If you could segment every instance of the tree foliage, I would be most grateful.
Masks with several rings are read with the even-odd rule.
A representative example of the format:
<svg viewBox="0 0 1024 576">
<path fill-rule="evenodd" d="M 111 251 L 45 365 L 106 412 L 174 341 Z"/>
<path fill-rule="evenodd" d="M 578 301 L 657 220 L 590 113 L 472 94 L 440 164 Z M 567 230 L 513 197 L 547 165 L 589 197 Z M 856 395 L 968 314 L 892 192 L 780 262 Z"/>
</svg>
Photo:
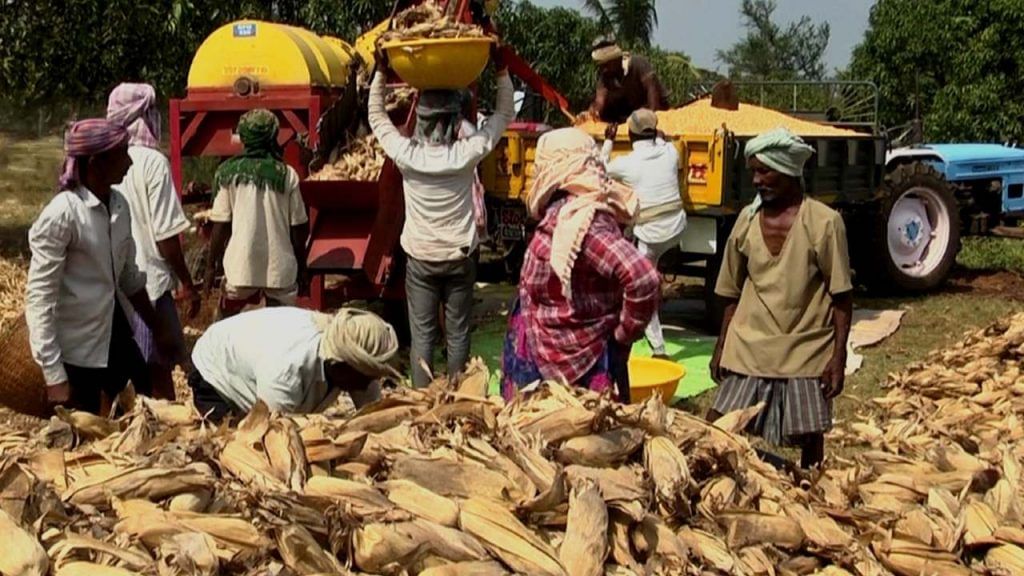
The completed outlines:
<svg viewBox="0 0 1024 576">
<path fill-rule="evenodd" d="M 51 3 L 30 0 L 0 0 L 4 7 L 0 12 L 0 106 L 22 108 L 53 107 L 67 103 L 89 107 L 105 102 L 107 92 L 122 80 L 151 82 L 163 98 L 182 95 L 192 57 L 203 40 L 218 27 L 235 19 L 250 18 L 277 21 L 308 28 L 316 32 L 353 41 L 362 31 L 388 17 L 392 0 L 244 0 L 233 2 L 211 0 L 66 0 L 64 10 L 54 10 Z M 503 1 L 496 19 L 505 41 L 516 49 L 534 68 L 569 99 L 574 110 L 586 109 L 592 97 L 597 74 L 590 58 L 590 42 L 603 31 L 599 23 L 575 10 L 563 8 L 544 9 L 525 1 Z M 636 51 L 649 57 L 676 101 L 684 101 L 697 74 L 685 55 L 648 46 Z"/>
<path fill-rule="evenodd" d="M 887 0 L 874 5 L 864 42 L 854 50 L 849 76 L 875 81 L 880 88 L 882 122 L 890 127 L 907 123 L 920 111 L 927 138 L 934 141 L 1000 141 L 1021 139 L 1024 135 L 1024 40 L 1020 33 L 1024 26 L 1024 4 L 1018 0 Z"/>
<path fill-rule="evenodd" d="M 815 24 L 807 15 L 784 27 L 774 21 L 774 15 L 777 5 L 775 0 L 743 0 L 741 10 L 747 33 L 745 37 L 726 51 L 718 51 L 717 58 L 726 65 L 730 76 L 739 79 L 775 80 L 820 79 L 824 77 L 826 70 L 823 58 L 830 39 L 830 28 L 828 23 Z"/>
<path fill-rule="evenodd" d="M 614 31 L 618 41 L 627 47 L 633 49 L 650 47 L 653 33 L 658 24 L 657 10 L 655 0 L 583 0 L 583 5 L 585 9 L 597 18 L 598 22 L 605 32 Z"/>
<path fill-rule="evenodd" d="M 30 106 L 47 105 L 68 100 L 99 101 L 118 82 L 131 80 L 151 82 L 162 95 L 179 94 L 183 91 L 191 58 L 202 41 L 219 26 L 236 19 L 251 18 L 285 22 L 345 38 L 354 38 L 363 26 L 386 18 L 391 5 L 390 0 L 243 0 L 239 2 L 211 0 L 66 0 L 59 11 L 51 3 L 28 0 L 5 0 L 0 18 L 0 98 Z"/>
</svg>

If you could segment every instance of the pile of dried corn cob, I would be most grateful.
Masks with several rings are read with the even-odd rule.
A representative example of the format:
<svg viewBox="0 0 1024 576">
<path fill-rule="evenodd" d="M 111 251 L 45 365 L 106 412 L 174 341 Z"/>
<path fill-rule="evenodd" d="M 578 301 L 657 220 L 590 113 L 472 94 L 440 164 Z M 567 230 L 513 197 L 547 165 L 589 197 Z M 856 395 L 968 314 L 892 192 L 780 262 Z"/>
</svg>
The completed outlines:
<svg viewBox="0 0 1024 576">
<path fill-rule="evenodd" d="M 27 276 L 25 263 L 18 261 L 0 258 L 0 332 L 2 332 L 6 324 L 22 313 Z"/>
<path fill-rule="evenodd" d="M 484 33 L 480 26 L 457 21 L 447 16 L 438 3 L 430 2 L 426 2 L 403 11 L 395 16 L 392 29 L 382 35 L 380 41 L 385 42 L 400 40 L 412 40 L 417 39 L 442 38 L 485 37 Z"/>
<path fill-rule="evenodd" d="M 376 138 L 371 134 L 366 134 L 351 141 L 347 146 L 332 153 L 328 163 L 309 178 L 313 180 L 346 180 L 373 181 L 377 179 L 386 159 L 385 155 Z"/>
<path fill-rule="evenodd" d="M 0 555 L 0 574 L 59 574 L 508 574 L 606 575 L 653 574 L 833 575 L 1020 574 L 1024 569 L 1021 474 L 1024 446 L 1016 419 L 1024 393 L 1024 314 L 973 336 L 956 350 L 933 357 L 945 367 L 922 365 L 891 379 L 907 402 L 887 421 L 877 421 L 879 448 L 801 487 L 757 458 L 741 431 L 757 409 L 730 414 L 713 425 L 654 400 L 627 407 L 598 395 L 553 384 L 510 404 L 484 395 L 489 374 L 479 363 L 455 386 L 439 380 L 426 390 L 400 389 L 351 417 L 326 416 L 286 417 L 258 408 L 236 427 L 207 426 L 189 407 L 136 398 L 130 414 L 114 422 L 76 413 L 62 413 L 41 434 L 0 433 L 0 538 L 17 552 Z M 916 438 L 929 429 L 930 443 Z"/>
<path fill-rule="evenodd" d="M 751 136 L 783 126 L 800 136 L 809 137 L 832 136 L 846 137 L 859 134 L 853 131 L 800 119 L 777 111 L 751 104 L 741 103 L 738 110 L 733 111 L 712 107 L 710 98 L 704 98 L 688 105 L 670 110 L 657 112 L 658 120 L 658 128 L 668 136 L 699 135 L 709 135 L 724 128 L 740 136 Z M 578 126 L 597 138 L 603 138 L 606 124 L 598 121 L 586 121 Z M 624 138 L 628 136 L 628 128 L 624 124 L 619 127 L 618 137 Z"/>
</svg>

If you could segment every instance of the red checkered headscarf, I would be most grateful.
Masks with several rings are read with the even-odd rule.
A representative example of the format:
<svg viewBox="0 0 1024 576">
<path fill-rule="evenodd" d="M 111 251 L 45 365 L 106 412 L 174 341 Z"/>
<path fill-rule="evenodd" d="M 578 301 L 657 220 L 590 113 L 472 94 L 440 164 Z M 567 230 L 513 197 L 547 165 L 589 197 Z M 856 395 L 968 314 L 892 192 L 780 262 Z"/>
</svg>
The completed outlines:
<svg viewBox="0 0 1024 576">
<path fill-rule="evenodd" d="M 154 88 L 150 84 L 136 83 L 121 83 L 111 93 L 108 100 L 107 119 L 123 126 L 128 130 L 130 137 L 130 145 L 147 147 L 155 149 L 159 147 L 160 135 L 160 113 L 156 106 L 156 96 Z"/>
<path fill-rule="evenodd" d="M 70 189 L 80 184 L 79 175 L 79 160 L 97 155 L 127 144 L 129 140 L 129 135 L 126 129 L 122 126 L 104 119 L 87 119 L 73 123 L 65 133 L 64 140 L 65 161 L 60 181 L 61 189 Z"/>
</svg>

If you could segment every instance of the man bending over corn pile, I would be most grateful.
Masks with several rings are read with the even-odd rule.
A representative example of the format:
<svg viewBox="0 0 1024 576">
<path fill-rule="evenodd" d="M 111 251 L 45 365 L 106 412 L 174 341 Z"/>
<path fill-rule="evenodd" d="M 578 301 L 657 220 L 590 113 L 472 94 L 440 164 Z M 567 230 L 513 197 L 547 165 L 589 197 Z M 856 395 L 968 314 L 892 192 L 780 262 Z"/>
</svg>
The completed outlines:
<svg viewBox="0 0 1024 576">
<path fill-rule="evenodd" d="M 171 358 L 177 345 L 164 318 L 156 314 L 146 290 L 147 277 L 137 266 L 129 203 L 113 186 L 121 182 L 133 163 L 129 154 L 129 134 L 126 128 L 103 119 L 87 119 L 73 124 L 65 135 L 64 148 L 67 156 L 58 192 L 30 228 L 29 241 L 32 254 L 27 283 L 26 316 L 32 352 L 46 379 L 48 402 L 100 414 L 102 391 L 112 400 L 131 379 L 137 391 L 150 395 L 150 382 L 145 363 L 135 342 L 120 298 L 124 296 L 151 331 L 161 354 Z"/>
<path fill-rule="evenodd" d="M 421 93 L 417 104 L 415 133 L 412 138 L 403 136 L 387 116 L 384 99 L 386 74 L 378 70 L 370 88 L 368 118 L 370 126 L 387 156 L 392 159 L 404 178 L 405 219 L 400 243 L 407 256 L 406 282 L 411 338 L 412 382 L 417 387 L 425 387 L 431 379 L 423 365 L 430 366 L 435 344 L 440 338 L 440 306 L 444 304 L 449 378 L 463 370 L 469 358 L 469 335 L 479 238 L 475 216 L 473 192 L 477 166 L 494 148 L 514 115 L 513 86 L 503 62 L 500 48 L 491 53 L 497 69 L 497 101 L 494 113 L 477 132 L 463 139 L 457 139 L 461 121 L 462 100 L 459 90 L 426 90 Z M 382 51 L 378 56 L 382 69 L 387 66 L 386 56 Z"/>
<path fill-rule="evenodd" d="M 209 294 L 223 256 L 224 282 L 220 305 L 221 318 L 237 314 L 248 304 L 257 304 L 262 296 L 268 306 L 294 305 L 297 297 L 299 280 L 304 277 L 305 245 L 308 235 L 308 218 L 299 188 L 299 178 L 295 170 L 282 161 L 282 152 L 278 143 L 279 121 L 272 111 L 257 108 L 241 116 L 237 131 L 244 147 L 244 153 L 228 160 L 218 168 L 214 181 L 215 197 L 209 220 L 214 221 L 203 293 Z"/>
<path fill-rule="evenodd" d="M 711 364 L 712 377 L 721 385 L 708 419 L 764 402 L 766 406 L 747 430 L 761 435 L 771 444 L 791 443 L 802 447 L 801 467 L 809 468 L 821 463 L 824 455 L 824 434 L 831 426 L 831 401 L 843 390 L 847 343 L 852 309 L 852 286 L 844 222 L 837 212 L 804 194 L 802 169 L 814 150 L 787 130 L 779 128 L 749 140 L 744 151 L 759 199 L 742 212 L 725 246 L 723 261 L 715 293 L 727 300 L 721 334 Z"/>
<path fill-rule="evenodd" d="M 320 412 L 332 404 L 341 391 L 348 392 L 357 408 L 378 399 L 381 390 L 377 379 L 385 377 L 399 378 L 398 372 L 390 364 L 399 347 L 394 328 L 372 313 L 355 309 L 343 308 L 333 316 L 313 311 L 290 307 L 275 307 L 251 311 L 214 323 L 197 342 L 192 353 L 194 368 L 188 380 L 197 410 L 218 422 L 228 415 L 243 416 L 261 399 L 272 410 L 294 413 Z"/>
<path fill-rule="evenodd" d="M 649 61 L 642 56 L 625 54 L 619 46 L 607 39 L 600 39 L 594 43 L 592 58 L 598 68 L 598 82 L 594 100 L 588 113 L 593 119 L 614 123 L 623 123 L 636 109 L 645 108 L 656 111 L 669 109 L 668 94 Z"/>
<path fill-rule="evenodd" d="M 601 156 L 607 163 L 608 175 L 633 188 L 639 200 L 639 211 L 633 225 L 633 232 L 639 249 L 657 270 L 659 259 L 669 250 L 677 245 L 687 223 L 679 189 L 679 156 L 674 144 L 665 141 L 658 133 L 656 113 L 648 109 L 639 109 L 629 116 L 628 128 L 633 150 L 630 154 L 609 160 L 617 131 L 617 124 L 608 124 Z M 667 359 L 664 336 L 656 308 L 644 332 L 655 358 Z"/>
</svg>

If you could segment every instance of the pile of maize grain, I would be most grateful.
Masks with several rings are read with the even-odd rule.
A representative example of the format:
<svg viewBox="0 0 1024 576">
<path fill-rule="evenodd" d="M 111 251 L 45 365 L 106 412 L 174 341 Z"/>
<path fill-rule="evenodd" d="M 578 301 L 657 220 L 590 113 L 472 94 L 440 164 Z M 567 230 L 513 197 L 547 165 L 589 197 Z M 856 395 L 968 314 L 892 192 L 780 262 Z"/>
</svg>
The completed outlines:
<svg viewBox="0 0 1024 576">
<path fill-rule="evenodd" d="M 457 384 L 439 380 L 424 390 L 399 389 L 353 415 L 290 416 L 270 413 L 261 404 L 236 427 L 205 424 L 189 406 L 127 397 L 128 413 L 115 421 L 62 410 L 40 434 L 0 433 L 0 540 L 7 546 L 0 558 L 0 574 L 55 575 L 310 575 L 314 574 L 533 575 L 884 575 L 1024 574 L 1021 415 L 1024 404 L 1024 318 L 1023 314 L 971 336 L 961 345 L 891 378 L 893 392 L 879 403 L 892 414 L 856 432 L 877 447 L 850 462 L 831 462 L 824 472 L 798 484 L 759 459 L 741 431 L 760 407 L 730 414 L 713 424 L 663 405 L 657 398 L 626 407 L 594 393 L 548 383 L 531 395 L 508 403 L 485 394 L 489 374 L 479 362 Z"/>
<path fill-rule="evenodd" d="M 405 10 L 397 14 L 394 19 L 392 29 L 384 33 L 380 38 L 380 42 L 436 38 L 449 38 L 482 37 L 486 35 L 480 26 L 457 21 L 447 16 L 438 3 L 430 2 L 425 2 L 419 5 Z"/>
<path fill-rule="evenodd" d="M 327 164 L 309 177 L 313 180 L 344 180 L 373 181 L 377 179 L 385 162 L 386 157 L 376 138 L 371 133 L 354 139 L 346 146 L 332 152 Z"/>
<path fill-rule="evenodd" d="M 783 126 L 801 137 L 842 137 L 859 136 L 857 132 L 796 118 L 777 111 L 751 104 L 741 103 L 738 110 L 734 111 L 712 107 L 710 98 L 703 98 L 683 107 L 658 112 L 658 128 L 668 136 L 699 135 L 710 135 L 724 128 L 739 136 L 751 136 Z M 588 121 L 578 126 L 597 138 L 604 138 L 606 124 L 602 122 Z M 624 138 L 628 136 L 627 126 L 624 124 L 619 127 L 618 137 Z"/>
</svg>

